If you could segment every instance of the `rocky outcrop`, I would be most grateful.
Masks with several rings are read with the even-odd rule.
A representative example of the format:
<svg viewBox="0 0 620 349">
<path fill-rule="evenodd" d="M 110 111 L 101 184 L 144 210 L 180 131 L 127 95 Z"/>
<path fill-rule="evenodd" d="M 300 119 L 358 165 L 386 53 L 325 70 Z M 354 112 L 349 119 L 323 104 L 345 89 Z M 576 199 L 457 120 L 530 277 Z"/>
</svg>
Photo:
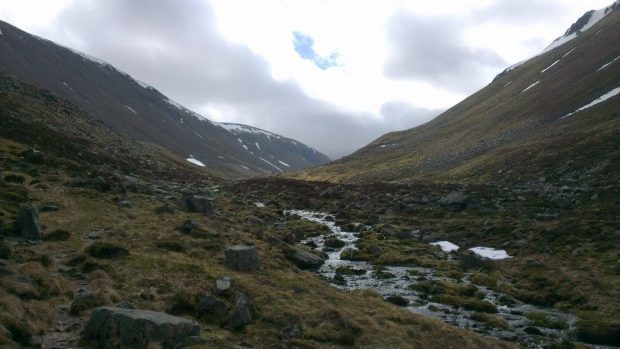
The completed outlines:
<svg viewBox="0 0 620 349">
<path fill-rule="evenodd" d="M 197 322 L 159 312 L 131 309 L 107 307 L 102 307 L 93 311 L 82 333 L 82 340 L 87 344 L 102 348 L 146 348 L 156 344 L 163 348 L 175 348 L 182 345 L 189 337 L 200 336 L 200 327 Z"/>
<path fill-rule="evenodd" d="M 258 257 L 255 246 L 236 245 L 229 247 L 225 250 L 225 261 L 227 266 L 231 269 L 238 271 L 255 271 L 260 267 L 260 263 Z"/>
<path fill-rule="evenodd" d="M 39 223 L 38 208 L 33 204 L 31 203 L 21 204 L 19 210 L 15 224 L 15 228 L 18 235 L 28 240 L 41 240 L 42 234 L 41 227 Z"/>
<path fill-rule="evenodd" d="M 212 198 L 207 196 L 190 194 L 191 193 L 184 193 L 182 198 L 180 199 L 179 204 L 180 208 L 185 211 L 190 212 L 201 213 L 207 215 L 214 214 L 215 210 Z"/>
</svg>

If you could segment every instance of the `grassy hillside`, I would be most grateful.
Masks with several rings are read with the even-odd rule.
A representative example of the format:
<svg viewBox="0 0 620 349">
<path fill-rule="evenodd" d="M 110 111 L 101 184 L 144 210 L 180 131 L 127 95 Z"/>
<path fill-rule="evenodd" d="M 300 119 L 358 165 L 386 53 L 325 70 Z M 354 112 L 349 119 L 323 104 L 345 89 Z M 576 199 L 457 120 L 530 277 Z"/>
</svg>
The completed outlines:
<svg viewBox="0 0 620 349">
<path fill-rule="evenodd" d="M 620 60 L 605 66 L 620 55 L 620 10 L 616 9 L 599 23 L 573 40 L 549 52 L 533 58 L 517 67 L 499 75 L 487 86 L 428 123 L 409 130 L 386 134 L 353 154 L 326 166 L 311 169 L 292 175 L 297 178 L 347 182 L 428 180 L 483 182 L 490 180 L 532 180 L 540 177 L 557 178 L 575 171 L 586 172 L 594 168 L 606 168 L 609 173 L 618 169 L 620 97 L 614 98 L 566 118 L 562 118 L 620 86 Z"/>
</svg>

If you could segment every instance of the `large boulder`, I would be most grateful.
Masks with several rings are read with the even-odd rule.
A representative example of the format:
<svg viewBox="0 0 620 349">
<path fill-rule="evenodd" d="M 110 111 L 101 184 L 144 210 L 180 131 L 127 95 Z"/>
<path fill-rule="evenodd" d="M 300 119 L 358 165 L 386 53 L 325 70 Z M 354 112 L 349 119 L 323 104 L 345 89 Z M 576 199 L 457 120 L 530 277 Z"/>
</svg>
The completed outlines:
<svg viewBox="0 0 620 349">
<path fill-rule="evenodd" d="M 162 349 L 180 347 L 189 337 L 200 336 L 200 327 L 197 322 L 159 312 L 143 310 L 107 307 L 101 307 L 93 311 L 82 333 L 82 338 L 85 343 L 94 345 L 100 348 L 146 348 L 158 344 Z"/>
<path fill-rule="evenodd" d="M 287 259 L 288 259 L 294 263 L 300 268 L 305 269 L 316 269 L 320 267 L 325 261 L 325 259 L 300 246 L 293 246 L 289 245 L 282 249 Z"/>
<path fill-rule="evenodd" d="M 260 265 L 258 257 L 255 246 L 235 245 L 228 247 L 225 251 L 225 261 L 227 266 L 231 269 L 238 271 L 254 271 L 258 269 Z"/>
<path fill-rule="evenodd" d="M 452 191 L 447 195 L 441 198 L 438 202 L 440 205 L 445 207 L 451 210 L 459 210 L 467 208 L 469 197 L 462 192 L 458 191 Z"/>
<path fill-rule="evenodd" d="M 226 329 L 233 330 L 239 329 L 252 320 L 252 308 L 249 301 L 248 297 L 243 293 L 237 290 L 233 296 L 233 301 L 234 305 L 233 312 L 229 319 L 226 322 L 224 326 Z"/>
<path fill-rule="evenodd" d="M 16 232 L 22 237 L 29 240 L 41 240 L 42 236 L 42 231 L 39 222 L 38 208 L 32 203 L 21 204 L 20 206 L 15 224 Z"/>
<path fill-rule="evenodd" d="M 179 204 L 180 208 L 185 211 L 192 212 L 201 213 L 207 215 L 214 214 L 215 210 L 212 197 L 209 197 L 200 195 L 196 195 L 188 193 L 184 193 L 182 198 L 180 199 Z"/>
</svg>

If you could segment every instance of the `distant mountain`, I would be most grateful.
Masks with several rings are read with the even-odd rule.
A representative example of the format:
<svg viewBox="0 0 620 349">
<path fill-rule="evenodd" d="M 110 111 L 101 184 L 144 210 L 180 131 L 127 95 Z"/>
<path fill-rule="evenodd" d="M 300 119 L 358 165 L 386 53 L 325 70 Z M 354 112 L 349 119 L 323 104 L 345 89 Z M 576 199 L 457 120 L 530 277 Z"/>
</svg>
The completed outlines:
<svg viewBox="0 0 620 349">
<path fill-rule="evenodd" d="M 620 11 L 619 1 L 604 9 L 589 12 L 581 18 L 565 33 L 539 55 L 510 67 L 496 77 L 490 84 L 426 124 L 408 130 L 386 134 L 351 155 L 322 167 L 306 170 L 294 175 L 299 178 L 355 182 L 382 181 L 410 182 L 418 180 L 461 181 L 483 182 L 489 180 L 517 179 L 528 180 L 601 176 L 608 179 L 620 169 Z"/>
<path fill-rule="evenodd" d="M 248 126 L 231 127 L 226 124 L 217 124 L 171 100 L 153 87 L 140 82 L 105 62 L 22 31 L 0 20 L 0 72 L 12 75 L 20 80 L 37 85 L 51 91 L 55 95 L 65 98 L 116 131 L 126 134 L 135 139 L 154 143 L 169 149 L 199 166 L 204 165 L 213 172 L 224 176 L 243 177 L 296 170 L 330 161 L 325 155 L 296 141 L 270 133 L 269 137 L 250 132 L 238 132 L 238 129 L 259 130 Z M 258 149 L 254 143 L 264 144 L 264 149 Z"/>
</svg>

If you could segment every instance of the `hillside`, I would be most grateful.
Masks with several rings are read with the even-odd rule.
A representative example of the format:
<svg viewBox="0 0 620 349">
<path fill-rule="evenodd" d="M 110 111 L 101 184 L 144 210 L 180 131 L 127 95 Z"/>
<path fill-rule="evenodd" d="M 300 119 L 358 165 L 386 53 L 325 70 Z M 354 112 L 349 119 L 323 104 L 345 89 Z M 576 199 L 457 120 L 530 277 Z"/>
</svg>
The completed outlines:
<svg viewBox="0 0 620 349">
<path fill-rule="evenodd" d="M 620 149 L 619 122 L 620 98 L 616 96 L 620 82 L 620 12 L 617 3 L 604 10 L 588 13 L 541 54 L 507 69 L 496 77 L 490 84 L 429 122 L 413 129 L 386 134 L 351 155 L 322 167 L 308 170 L 294 176 L 300 178 L 352 182 L 383 181 L 411 181 L 420 180 L 484 182 L 490 180 L 536 180 L 540 178 L 555 179 L 573 175 L 583 176 L 592 171 L 611 173 L 618 171 Z"/>
<path fill-rule="evenodd" d="M 78 107 L 42 89 L 7 77 L 0 77 L 0 346 L 4 348 L 42 347 L 47 348 L 88 347 L 94 339 L 84 330 L 94 316 L 108 309 L 126 314 L 145 314 L 140 323 L 124 323 L 119 331 L 106 333 L 94 347 L 122 347 L 117 340 L 127 340 L 132 348 L 154 347 L 149 339 L 167 339 L 180 323 L 192 325 L 193 339 L 173 338 L 174 343 L 201 348 L 272 347 L 333 348 L 339 347 L 442 348 L 515 348 L 513 344 L 494 340 L 412 313 L 385 301 L 381 295 L 370 290 L 351 293 L 332 287 L 309 268 L 308 261 L 322 261 L 321 254 L 297 244 L 291 236 L 326 234 L 326 229 L 317 224 L 282 215 L 282 209 L 272 204 L 260 205 L 240 187 L 212 177 L 166 149 L 129 138 L 96 121 Z M 228 263 L 227 248 L 241 244 L 257 249 L 257 261 L 246 271 Z M 23 211 L 37 206 L 39 212 L 24 218 Z M 162 341 L 161 348 L 177 348 L 176 344 Z M 160 320 L 162 332 L 148 327 Z M 17 223 L 31 218 L 29 228 Z"/>
<path fill-rule="evenodd" d="M 140 82 L 109 64 L 39 37 L 33 36 L 0 20 L 0 72 L 11 75 L 22 81 L 29 82 L 44 88 L 56 95 L 72 102 L 115 131 L 125 134 L 136 140 L 145 141 L 165 147 L 182 157 L 193 159 L 195 164 L 201 164 L 214 173 L 230 177 L 248 177 L 299 169 L 324 163 L 330 160 L 326 156 L 306 146 L 296 147 L 302 143 L 280 136 L 272 137 L 276 142 L 264 150 L 256 149 L 246 149 L 238 140 L 239 136 L 199 115 L 168 98 L 153 87 Z M 245 142 L 253 146 L 256 141 L 252 139 Z M 279 160 L 290 166 L 278 165 Z"/>
</svg>

